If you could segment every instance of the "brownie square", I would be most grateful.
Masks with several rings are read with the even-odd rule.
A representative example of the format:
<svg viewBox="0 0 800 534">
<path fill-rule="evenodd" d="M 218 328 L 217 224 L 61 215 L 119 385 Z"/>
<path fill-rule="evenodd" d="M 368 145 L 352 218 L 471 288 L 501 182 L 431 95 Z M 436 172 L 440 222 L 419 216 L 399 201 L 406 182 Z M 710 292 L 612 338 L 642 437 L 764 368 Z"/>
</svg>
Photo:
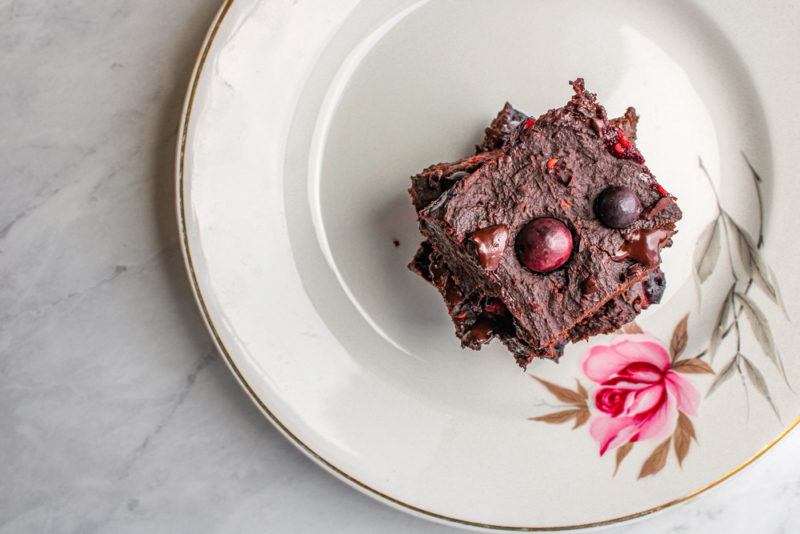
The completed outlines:
<svg viewBox="0 0 800 534">
<path fill-rule="evenodd" d="M 622 118 L 609 120 L 593 94 L 584 90 L 582 79 L 572 83 L 576 94 L 565 107 L 552 110 L 535 120 L 506 105 L 489 127 L 477 154 L 457 162 L 434 165 L 412 178 L 411 197 L 419 215 L 421 231 L 427 238 L 410 267 L 437 286 L 444 296 L 463 344 L 474 349 L 498 335 L 524 366 L 534 356 L 557 357 L 566 342 L 613 330 L 633 319 L 648 302 L 641 283 L 663 285 L 663 276 L 658 269 L 660 247 L 669 245 L 681 213 L 674 200 L 657 183 L 634 144 L 638 117 L 631 107 Z M 528 221 L 543 217 L 554 218 L 569 226 L 574 242 L 571 256 L 563 267 L 543 275 L 524 267 L 515 253 L 515 236 Z M 593 208 L 596 196 L 609 185 L 624 185 L 636 194 L 644 208 L 639 219 L 625 229 L 608 228 L 597 219 Z"/>
</svg>

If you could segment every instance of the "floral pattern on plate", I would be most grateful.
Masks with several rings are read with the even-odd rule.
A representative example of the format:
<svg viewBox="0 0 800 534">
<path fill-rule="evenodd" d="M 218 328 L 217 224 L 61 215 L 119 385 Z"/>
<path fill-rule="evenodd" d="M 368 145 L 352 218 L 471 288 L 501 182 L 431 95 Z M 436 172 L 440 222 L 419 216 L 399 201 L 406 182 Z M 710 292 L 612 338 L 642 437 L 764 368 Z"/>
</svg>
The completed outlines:
<svg viewBox="0 0 800 534">
<path fill-rule="evenodd" d="M 706 347 L 694 357 L 681 359 L 688 342 L 688 313 L 675 325 L 668 348 L 655 336 L 645 332 L 635 323 L 628 324 L 606 344 L 595 344 L 589 348 L 582 362 L 582 372 L 592 385 L 588 389 L 578 379 L 576 389 L 572 390 L 530 375 L 567 407 L 556 412 L 529 418 L 534 421 L 556 424 L 574 422 L 573 430 L 588 424 L 589 435 L 598 443 L 600 457 L 612 450 L 616 451 L 615 474 L 636 443 L 649 441 L 658 443 L 640 468 L 639 478 L 656 474 L 665 467 L 672 448 L 680 466 L 697 438 L 691 417 L 697 416 L 701 395 L 686 374 L 716 374 L 706 396 L 713 394 L 721 385 L 735 375 L 739 374 L 749 408 L 748 383 L 768 402 L 776 416 L 780 417 L 763 374 L 751 358 L 744 355 L 741 348 L 747 320 L 751 333 L 767 360 L 776 366 L 788 385 L 781 357 L 776 348 L 766 316 L 749 294 L 753 287 L 759 288 L 768 299 L 785 311 L 776 279 L 760 253 L 763 243 L 763 212 L 760 187 L 762 180 L 745 156 L 745 160 L 752 174 L 761 216 L 756 240 L 743 229 L 717 201 L 717 214 L 702 235 L 694 256 L 694 273 L 699 302 L 702 298 L 702 285 L 715 270 L 722 250 L 726 250 L 731 281 Z M 732 333 L 735 340 L 735 354 L 715 373 L 711 365 L 723 341 Z M 708 177 L 701 159 L 699 168 Z"/>
<path fill-rule="evenodd" d="M 688 453 L 692 440 L 697 440 L 690 416 L 696 416 L 700 402 L 700 395 L 694 384 L 683 374 L 714 373 L 707 363 L 697 358 L 679 359 L 688 339 L 686 333 L 687 315 L 676 327 L 669 350 L 654 336 L 642 332 L 633 324 L 625 328 L 628 332 L 613 337 L 609 344 L 594 344 L 587 352 L 582 363 L 582 371 L 592 384 L 588 389 L 578 379 L 576 391 L 571 390 L 531 375 L 560 401 L 569 405 L 566 409 L 529 419 L 554 424 L 574 421 L 573 430 L 588 423 L 589 434 L 598 444 L 600 457 L 616 449 L 616 471 L 637 442 L 658 441 L 658 445 L 642 466 L 639 474 L 640 478 L 657 473 L 665 466 L 671 444 L 680 465 Z"/>
</svg>

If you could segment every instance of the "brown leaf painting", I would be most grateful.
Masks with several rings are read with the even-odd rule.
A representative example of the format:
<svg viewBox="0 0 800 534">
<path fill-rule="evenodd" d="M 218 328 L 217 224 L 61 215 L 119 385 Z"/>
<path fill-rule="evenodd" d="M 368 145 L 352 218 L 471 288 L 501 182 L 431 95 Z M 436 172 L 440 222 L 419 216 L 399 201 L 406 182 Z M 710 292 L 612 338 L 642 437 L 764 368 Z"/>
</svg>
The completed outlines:
<svg viewBox="0 0 800 534">
<path fill-rule="evenodd" d="M 638 478 L 642 478 L 656 474 L 662 470 L 666 464 L 669 451 L 669 446 L 672 438 L 670 437 L 659 445 L 651 454 L 644 463 L 639 474 Z"/>
<path fill-rule="evenodd" d="M 681 412 L 679 412 L 678 422 L 673 436 L 674 440 L 674 449 L 680 466 L 687 455 L 691 444 L 692 439 L 696 439 L 694 427 L 691 421 L 686 415 Z"/>
<path fill-rule="evenodd" d="M 571 409 L 529 418 L 529 420 L 538 421 L 553 424 L 561 424 L 569 421 L 575 418 L 583 410 L 579 409 Z"/>
<path fill-rule="evenodd" d="M 532 375 L 528 375 L 541 384 L 557 399 L 562 402 L 579 406 L 586 406 L 586 397 L 580 392 L 573 391 L 567 388 L 558 385 Z"/>
<path fill-rule="evenodd" d="M 690 359 L 680 360 L 673 365 L 672 369 L 677 372 L 687 374 L 701 374 L 705 373 L 710 374 L 714 374 L 714 372 L 710 365 L 701 359 L 697 358 Z"/>
<path fill-rule="evenodd" d="M 629 454 L 633 447 L 633 443 L 629 442 L 617 448 L 616 456 L 616 460 L 614 472 L 612 476 L 616 476 L 620 466 L 625 457 Z"/>
<path fill-rule="evenodd" d="M 588 392 L 580 382 L 580 381 L 576 379 L 576 383 L 577 387 L 576 390 L 581 396 L 584 400 L 588 400 Z"/>
<path fill-rule="evenodd" d="M 620 327 L 620 331 L 625 334 L 640 334 L 644 333 L 640 326 L 636 322 L 632 322 Z"/>
<path fill-rule="evenodd" d="M 589 420 L 590 416 L 590 412 L 588 408 L 581 408 L 575 416 L 575 423 L 572 429 L 576 429 L 585 424 Z"/>
<path fill-rule="evenodd" d="M 686 348 L 688 341 L 688 320 L 689 316 L 687 313 L 679 322 L 674 329 L 670 344 L 670 353 L 673 363 Z"/>
</svg>

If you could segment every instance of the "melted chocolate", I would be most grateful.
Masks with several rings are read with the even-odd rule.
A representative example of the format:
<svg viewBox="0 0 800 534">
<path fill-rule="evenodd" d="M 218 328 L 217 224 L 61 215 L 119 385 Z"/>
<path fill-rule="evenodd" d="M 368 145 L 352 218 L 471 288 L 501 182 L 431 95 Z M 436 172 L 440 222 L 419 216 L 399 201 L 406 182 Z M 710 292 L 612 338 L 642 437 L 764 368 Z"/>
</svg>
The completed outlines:
<svg viewBox="0 0 800 534">
<path fill-rule="evenodd" d="M 480 344 L 483 344 L 491 340 L 494 334 L 494 322 L 490 319 L 486 317 L 480 317 L 470 329 L 469 334 L 473 340 Z"/>
<path fill-rule="evenodd" d="M 469 238 L 477 245 L 478 257 L 481 266 L 488 271 L 493 271 L 498 268 L 508 240 L 509 232 L 508 226 L 504 224 L 500 224 L 481 229 L 473 233 Z"/>
<path fill-rule="evenodd" d="M 671 236 L 672 232 L 658 228 L 653 228 L 634 232 L 630 239 L 625 242 L 617 253 L 611 258 L 616 261 L 622 261 L 628 259 L 632 259 L 647 267 L 654 267 L 660 263 L 660 248 L 663 241 Z"/>
</svg>

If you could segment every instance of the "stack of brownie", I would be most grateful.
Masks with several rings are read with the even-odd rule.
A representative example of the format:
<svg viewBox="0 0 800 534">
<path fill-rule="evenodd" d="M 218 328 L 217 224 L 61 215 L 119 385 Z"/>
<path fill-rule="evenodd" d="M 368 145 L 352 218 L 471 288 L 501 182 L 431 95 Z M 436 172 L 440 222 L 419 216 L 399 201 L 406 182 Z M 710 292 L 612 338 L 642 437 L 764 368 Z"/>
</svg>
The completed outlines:
<svg viewBox="0 0 800 534">
<path fill-rule="evenodd" d="M 666 282 L 659 268 L 661 248 L 669 246 L 682 211 L 645 165 L 635 142 L 638 117 L 632 107 L 621 118 L 609 119 L 593 93 L 585 91 L 582 78 L 571 83 L 575 94 L 564 107 L 552 110 L 537 118 L 526 116 L 507 103 L 488 128 L 475 154 L 453 163 L 439 163 L 412 177 L 411 195 L 424 239 L 410 267 L 441 291 L 462 346 L 477 349 L 497 336 L 509 349 L 523 368 L 535 357 L 554 359 L 560 356 L 566 343 L 613 331 L 633 320 L 641 310 L 660 300 Z"/>
</svg>

